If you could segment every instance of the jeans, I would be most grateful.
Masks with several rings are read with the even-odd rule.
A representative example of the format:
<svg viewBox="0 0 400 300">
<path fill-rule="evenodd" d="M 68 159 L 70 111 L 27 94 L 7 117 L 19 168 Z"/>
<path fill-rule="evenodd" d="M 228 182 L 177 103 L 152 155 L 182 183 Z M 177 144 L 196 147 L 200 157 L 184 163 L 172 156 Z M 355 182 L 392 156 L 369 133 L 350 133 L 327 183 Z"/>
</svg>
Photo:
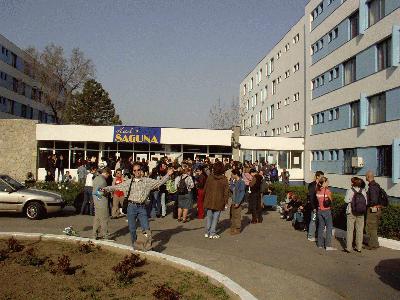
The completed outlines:
<svg viewBox="0 0 400 300">
<path fill-rule="evenodd" d="M 319 210 L 317 214 L 318 216 L 318 223 L 319 221 L 318 230 L 318 241 L 317 243 L 318 247 L 323 247 L 324 241 L 323 232 L 326 226 L 326 229 L 325 247 L 331 247 L 332 231 L 333 227 L 333 223 L 332 216 L 330 208 L 329 210 Z"/>
<path fill-rule="evenodd" d="M 316 214 L 315 212 L 311 212 L 311 217 L 308 229 L 308 236 L 306 237 L 310 238 L 308 239 L 315 238 L 316 228 Z"/>
<path fill-rule="evenodd" d="M 93 191 L 93 187 L 87 186 L 85 186 L 84 189 L 84 201 L 83 201 L 80 214 L 84 214 L 88 213 L 93 216 L 94 215 L 94 211 L 93 194 L 92 196 Z M 88 209 L 87 209 L 89 206 L 89 212 Z"/>
<path fill-rule="evenodd" d="M 138 204 L 131 202 L 129 202 L 127 210 L 128 225 L 131 236 L 132 244 L 133 245 L 137 238 L 136 231 L 136 222 L 138 218 L 143 232 L 144 231 L 149 230 L 149 226 L 148 217 L 145 205 L 143 204 Z"/>
<path fill-rule="evenodd" d="M 210 236 L 212 236 L 216 234 L 216 228 L 221 212 L 216 210 L 206 209 L 206 224 L 205 233 L 209 235 Z"/>
<path fill-rule="evenodd" d="M 155 199 L 156 213 L 159 217 L 159 215 L 165 216 L 166 214 L 166 208 L 165 197 L 165 193 L 162 193 L 158 191 L 155 191 L 154 194 Z"/>
</svg>

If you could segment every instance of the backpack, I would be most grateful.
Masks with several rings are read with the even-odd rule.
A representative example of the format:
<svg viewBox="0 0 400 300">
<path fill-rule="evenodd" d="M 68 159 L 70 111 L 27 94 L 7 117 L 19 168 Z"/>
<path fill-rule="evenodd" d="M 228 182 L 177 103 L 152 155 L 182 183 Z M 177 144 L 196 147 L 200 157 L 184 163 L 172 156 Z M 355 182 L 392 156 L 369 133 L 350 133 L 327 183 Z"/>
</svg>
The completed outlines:
<svg viewBox="0 0 400 300">
<path fill-rule="evenodd" d="M 380 191 L 379 196 L 379 204 L 385 207 L 388 206 L 388 196 L 385 190 L 379 186 Z"/>
<path fill-rule="evenodd" d="M 354 193 L 353 198 L 351 204 L 351 209 L 353 214 L 356 215 L 363 215 L 365 214 L 367 210 L 367 206 L 365 197 L 362 193 L 362 188 L 358 193 L 353 187 L 352 190 Z"/>
<path fill-rule="evenodd" d="M 184 195 L 188 194 L 188 190 L 185 180 L 187 177 L 188 176 L 183 177 L 182 175 L 181 177 L 178 184 L 177 189 L 178 194 L 180 195 Z"/>
<path fill-rule="evenodd" d="M 166 190 L 169 192 L 167 193 L 173 194 L 177 192 L 177 190 L 175 186 L 175 182 L 174 181 L 170 179 L 170 181 L 169 179 L 166 183 Z"/>
</svg>

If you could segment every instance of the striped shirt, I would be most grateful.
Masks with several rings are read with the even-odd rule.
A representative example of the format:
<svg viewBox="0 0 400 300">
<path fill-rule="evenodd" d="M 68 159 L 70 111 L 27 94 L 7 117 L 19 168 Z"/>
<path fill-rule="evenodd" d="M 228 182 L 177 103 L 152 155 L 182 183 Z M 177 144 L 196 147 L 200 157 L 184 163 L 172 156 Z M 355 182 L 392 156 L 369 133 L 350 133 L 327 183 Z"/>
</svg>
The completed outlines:
<svg viewBox="0 0 400 300">
<path fill-rule="evenodd" d="M 118 190 L 123 191 L 125 195 L 129 195 L 128 194 L 129 187 L 132 181 L 131 191 L 128 200 L 133 202 L 142 204 L 146 201 L 149 195 L 152 190 L 157 188 L 164 184 L 169 178 L 169 175 L 165 175 L 164 177 L 159 180 L 157 180 L 145 177 L 129 179 L 120 184 L 107 187 L 104 188 L 105 191 L 113 191 Z"/>
</svg>

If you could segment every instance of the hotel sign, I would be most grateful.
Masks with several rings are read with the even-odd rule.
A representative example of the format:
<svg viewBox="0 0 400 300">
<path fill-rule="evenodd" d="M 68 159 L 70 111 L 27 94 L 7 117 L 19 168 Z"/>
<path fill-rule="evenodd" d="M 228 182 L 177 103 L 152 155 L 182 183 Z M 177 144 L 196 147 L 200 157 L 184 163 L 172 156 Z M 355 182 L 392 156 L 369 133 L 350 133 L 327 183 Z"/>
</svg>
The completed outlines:
<svg viewBox="0 0 400 300">
<path fill-rule="evenodd" d="M 157 127 L 148 127 L 126 126 L 114 126 L 114 137 L 112 141 L 122 143 L 137 143 L 156 144 L 160 144 L 161 134 L 161 128 Z"/>
</svg>

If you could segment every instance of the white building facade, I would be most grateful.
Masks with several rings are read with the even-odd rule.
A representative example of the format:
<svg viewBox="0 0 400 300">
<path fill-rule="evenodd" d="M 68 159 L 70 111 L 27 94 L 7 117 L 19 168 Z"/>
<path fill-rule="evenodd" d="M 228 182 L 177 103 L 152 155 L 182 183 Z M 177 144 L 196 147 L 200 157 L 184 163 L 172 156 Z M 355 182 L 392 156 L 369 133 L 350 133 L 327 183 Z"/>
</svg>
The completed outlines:
<svg viewBox="0 0 400 300">
<path fill-rule="evenodd" d="M 54 119 L 53 114 L 49 106 L 44 104 L 44 94 L 37 81 L 33 79 L 32 70 L 29 69 L 27 62 L 28 54 L 0 34 L 0 118 L 5 119 L 11 119 L 20 118 L 36 120 L 42 123 L 53 123 Z"/>
<path fill-rule="evenodd" d="M 304 137 L 304 158 L 303 162 L 304 178 L 306 182 L 312 181 L 315 171 L 320 170 L 325 172 L 332 186 L 347 189 L 353 176 L 363 177 L 369 169 L 376 173 L 376 180 L 387 192 L 390 196 L 400 197 L 400 4 L 400 0 L 312 0 L 305 6 L 305 15 L 246 77 L 240 85 L 240 102 L 242 109 L 241 134 L 250 136 L 259 135 L 288 137 Z M 303 64 L 300 60 L 300 71 L 297 78 L 291 77 L 285 79 L 287 66 L 284 54 L 286 41 L 303 26 L 304 34 L 300 35 L 299 48 L 291 53 L 292 47 L 286 54 L 289 61 L 292 53 L 299 58 L 304 57 Z M 284 108 L 285 91 L 293 92 L 303 86 L 304 97 L 294 111 Z M 265 81 L 268 88 L 266 101 L 253 100 L 255 94 L 259 94 Z M 299 131 L 286 133 L 287 129 L 283 129 L 288 120 L 299 123 Z M 267 76 L 258 84 L 260 68 L 267 64 Z M 255 147 L 247 157 L 254 161 L 258 158 Z M 259 110 L 264 117 L 260 123 L 255 116 Z M 272 96 L 271 82 L 277 82 Z M 270 64 L 273 57 L 275 66 L 271 69 Z M 267 112 L 273 104 L 273 114 Z M 281 60 L 283 68 L 277 67 Z"/>
</svg>

